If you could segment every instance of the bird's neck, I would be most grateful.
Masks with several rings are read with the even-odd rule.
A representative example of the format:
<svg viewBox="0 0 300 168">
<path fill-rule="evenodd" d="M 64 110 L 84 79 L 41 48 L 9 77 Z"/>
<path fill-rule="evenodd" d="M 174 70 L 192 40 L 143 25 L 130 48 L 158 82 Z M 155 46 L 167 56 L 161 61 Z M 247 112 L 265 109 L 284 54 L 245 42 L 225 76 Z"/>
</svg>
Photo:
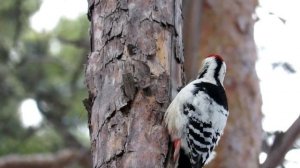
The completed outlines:
<svg viewBox="0 0 300 168">
<path fill-rule="evenodd" d="M 204 79 L 202 80 L 207 81 L 211 83 L 219 84 L 223 85 L 223 83 L 224 77 L 219 74 L 220 73 L 219 71 L 217 72 L 213 69 L 206 68 L 208 69 L 203 69 L 201 73 L 199 74 L 198 79 Z"/>
</svg>

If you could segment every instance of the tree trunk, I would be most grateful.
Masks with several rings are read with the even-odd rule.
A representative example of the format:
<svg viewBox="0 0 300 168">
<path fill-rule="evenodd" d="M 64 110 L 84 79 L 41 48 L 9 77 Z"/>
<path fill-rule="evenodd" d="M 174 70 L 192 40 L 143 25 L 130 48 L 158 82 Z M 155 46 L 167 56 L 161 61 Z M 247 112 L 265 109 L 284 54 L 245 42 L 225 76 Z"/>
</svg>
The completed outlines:
<svg viewBox="0 0 300 168">
<path fill-rule="evenodd" d="M 224 134 L 221 139 L 217 149 L 217 153 L 216 157 L 208 167 L 215 168 L 231 168 L 235 167 L 254 168 L 259 166 L 258 157 L 261 147 L 262 134 L 261 119 L 261 98 L 258 81 L 255 69 L 256 56 L 256 48 L 253 37 L 253 28 L 254 22 L 252 17 L 255 8 L 257 4 L 256 0 L 247 1 L 233 0 L 203 0 L 203 11 L 201 17 L 201 28 L 200 55 L 206 55 L 212 53 L 218 53 L 223 56 L 227 64 L 227 74 L 225 80 L 225 88 L 227 92 L 230 113 L 228 122 Z"/>
<path fill-rule="evenodd" d="M 182 86 L 183 74 L 182 70 L 183 56 L 181 27 L 182 23 L 181 10 L 181 0 L 152 1 L 124 0 L 89 0 L 89 18 L 91 22 L 91 52 L 88 57 L 86 71 L 86 82 L 89 92 L 89 99 L 85 100 L 85 104 L 89 113 L 89 125 L 92 147 L 93 167 L 166 167 L 166 161 L 168 150 L 168 134 L 162 122 L 165 110 L 169 103 L 170 96 L 176 94 L 177 87 Z"/>
<path fill-rule="evenodd" d="M 184 66 L 184 70 L 186 78 L 187 81 L 191 81 L 194 80 L 200 69 L 199 63 L 200 64 L 201 63 L 199 50 L 200 52 L 200 47 L 199 42 L 200 44 L 201 23 L 202 7 L 203 0 L 184 0 L 183 3 L 183 10 L 184 22 L 183 31 L 184 37 L 183 35 L 184 45 L 184 55 L 186 59 L 185 58 Z"/>
</svg>

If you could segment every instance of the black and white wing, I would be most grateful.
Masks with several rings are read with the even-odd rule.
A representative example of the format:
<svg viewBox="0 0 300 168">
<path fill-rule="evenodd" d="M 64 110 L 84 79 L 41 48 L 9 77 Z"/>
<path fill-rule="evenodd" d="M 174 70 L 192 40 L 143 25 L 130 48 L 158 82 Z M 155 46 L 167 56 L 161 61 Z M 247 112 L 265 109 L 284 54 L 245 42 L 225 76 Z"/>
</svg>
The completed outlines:
<svg viewBox="0 0 300 168">
<path fill-rule="evenodd" d="M 187 144 L 188 146 L 191 150 L 189 154 L 190 156 L 190 160 L 192 167 L 198 167 L 196 168 L 202 167 L 206 162 L 210 156 L 216 144 L 220 137 L 220 132 L 216 131 L 213 127 L 211 122 L 205 122 L 198 119 L 194 117 L 191 117 L 187 126 Z"/>
</svg>

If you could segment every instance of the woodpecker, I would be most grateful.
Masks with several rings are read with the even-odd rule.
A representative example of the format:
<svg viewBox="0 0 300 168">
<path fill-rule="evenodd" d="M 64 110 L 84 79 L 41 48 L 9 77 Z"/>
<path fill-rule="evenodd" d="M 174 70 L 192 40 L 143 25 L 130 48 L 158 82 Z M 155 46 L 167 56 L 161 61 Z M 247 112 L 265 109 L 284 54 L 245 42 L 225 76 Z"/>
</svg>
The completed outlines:
<svg viewBox="0 0 300 168">
<path fill-rule="evenodd" d="M 226 94 L 223 85 L 223 83 L 226 71 L 226 65 L 221 56 L 213 54 L 205 58 L 202 63 L 202 67 L 196 80 L 192 81 L 183 88 L 180 91 L 173 100 L 167 109 L 164 117 L 164 121 L 169 132 L 174 149 L 173 158 L 176 163 L 177 167 L 182 167 L 201 168 L 211 159 L 212 153 L 222 134 L 225 127 L 228 115 L 229 114 Z"/>
</svg>

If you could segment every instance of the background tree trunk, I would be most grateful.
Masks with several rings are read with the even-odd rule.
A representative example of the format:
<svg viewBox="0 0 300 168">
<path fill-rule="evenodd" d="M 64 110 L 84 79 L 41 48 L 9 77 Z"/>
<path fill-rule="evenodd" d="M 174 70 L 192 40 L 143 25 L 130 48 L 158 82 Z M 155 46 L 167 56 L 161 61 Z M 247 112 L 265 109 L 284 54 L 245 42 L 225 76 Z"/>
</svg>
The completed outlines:
<svg viewBox="0 0 300 168">
<path fill-rule="evenodd" d="M 184 24 L 183 28 L 184 52 L 185 59 L 184 66 L 184 72 L 186 77 L 186 81 L 188 82 L 194 80 L 198 73 L 200 69 L 200 65 L 201 61 L 200 56 L 199 50 L 200 52 L 200 47 L 199 42 L 200 44 L 201 22 L 202 8 L 203 0 L 186 0 L 184 1 L 183 2 L 183 8 Z"/>
<path fill-rule="evenodd" d="M 206 167 L 217 168 L 230 168 L 235 167 L 254 168 L 259 166 L 258 157 L 261 147 L 262 134 L 261 119 L 261 97 L 255 68 L 256 54 L 256 49 L 253 37 L 253 28 L 254 22 L 252 17 L 255 8 L 257 4 L 256 0 L 247 1 L 233 0 L 203 0 L 201 18 L 183 16 L 190 21 L 184 21 L 195 24 L 191 26 L 197 27 L 196 22 L 192 20 L 196 18 L 201 21 L 200 33 L 200 55 L 205 56 L 212 53 L 217 53 L 223 56 L 227 64 L 227 73 L 225 81 L 225 88 L 227 92 L 230 113 L 228 122 L 223 136 L 217 149 L 217 154 L 215 159 Z M 193 54 L 185 55 L 188 61 Z M 192 70 L 196 73 L 198 71 Z M 190 36 L 196 37 L 191 34 Z M 183 30 L 189 30 L 185 28 Z M 191 76 L 197 76 L 195 74 Z M 184 37 L 189 39 L 189 37 Z"/>
<path fill-rule="evenodd" d="M 92 51 L 88 57 L 86 71 L 86 81 L 89 91 L 89 99 L 85 100 L 85 104 L 89 112 L 89 125 L 92 147 L 93 167 L 165 167 L 168 148 L 168 136 L 165 128 L 162 124 L 164 112 L 168 105 L 171 94 L 175 95 L 177 87 L 181 86 L 183 77 L 182 68 L 183 59 L 182 38 L 181 0 L 151 1 L 101 0 L 103 1 L 89 0 L 89 17 L 91 21 L 91 45 Z"/>
</svg>

